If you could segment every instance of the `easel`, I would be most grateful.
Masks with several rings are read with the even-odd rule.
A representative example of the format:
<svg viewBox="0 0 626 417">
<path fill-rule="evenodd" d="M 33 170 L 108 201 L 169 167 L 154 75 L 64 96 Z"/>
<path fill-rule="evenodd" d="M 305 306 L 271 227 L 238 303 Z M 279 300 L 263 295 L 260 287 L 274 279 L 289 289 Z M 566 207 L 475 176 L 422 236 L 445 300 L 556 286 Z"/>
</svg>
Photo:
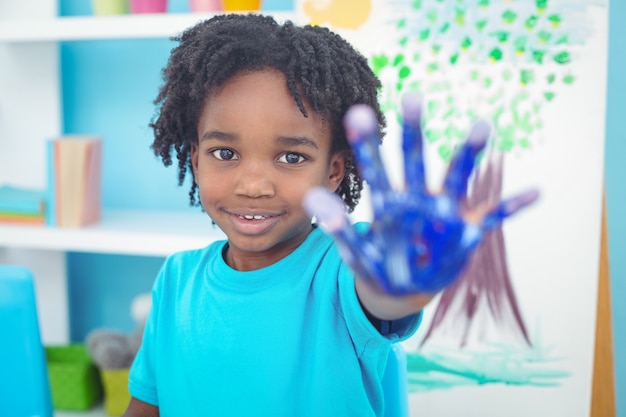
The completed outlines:
<svg viewBox="0 0 626 417">
<path fill-rule="evenodd" d="M 604 198 L 603 205 L 599 278 L 596 329 L 593 379 L 592 388 L 591 417 L 615 417 L 616 413 L 612 332 L 610 289 L 610 279 L 606 206 L 606 198 Z"/>
</svg>

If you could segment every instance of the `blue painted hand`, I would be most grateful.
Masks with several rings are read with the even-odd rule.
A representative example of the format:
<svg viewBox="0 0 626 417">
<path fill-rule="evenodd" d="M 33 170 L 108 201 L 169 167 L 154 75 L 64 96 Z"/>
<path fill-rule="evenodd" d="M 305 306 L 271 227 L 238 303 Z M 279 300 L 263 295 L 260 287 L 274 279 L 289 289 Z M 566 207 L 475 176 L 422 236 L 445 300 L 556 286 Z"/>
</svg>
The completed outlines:
<svg viewBox="0 0 626 417">
<path fill-rule="evenodd" d="M 432 194 L 426 187 L 421 126 L 421 101 L 417 96 L 407 95 L 403 101 L 403 147 L 406 185 L 404 190 L 394 190 L 390 185 L 379 152 L 378 126 L 374 113 L 368 106 L 356 106 L 350 109 L 344 120 L 347 135 L 352 145 L 363 178 L 370 186 L 373 209 L 373 220 L 369 229 L 363 234 L 358 233 L 349 222 L 343 202 L 334 194 L 322 188 L 309 190 L 304 200 L 305 207 L 335 239 L 342 256 L 359 278 L 369 281 L 386 293 L 397 295 L 439 292 L 457 278 L 474 250 L 480 243 L 484 232 L 500 225 L 503 220 L 536 200 L 538 196 L 537 190 L 530 190 L 493 206 L 470 210 L 467 206 L 468 181 L 476 163 L 476 157 L 485 146 L 490 133 L 489 124 L 480 121 L 474 125 L 466 140 L 449 165 L 442 193 Z"/>
</svg>

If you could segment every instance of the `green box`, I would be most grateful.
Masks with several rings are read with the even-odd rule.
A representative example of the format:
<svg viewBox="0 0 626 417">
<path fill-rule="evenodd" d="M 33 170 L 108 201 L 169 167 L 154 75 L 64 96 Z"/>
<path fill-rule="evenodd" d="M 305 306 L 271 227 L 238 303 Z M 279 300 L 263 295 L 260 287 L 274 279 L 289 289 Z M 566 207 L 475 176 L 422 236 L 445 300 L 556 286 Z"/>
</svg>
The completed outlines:
<svg viewBox="0 0 626 417">
<path fill-rule="evenodd" d="M 98 370 L 91 358 L 84 344 L 71 344 L 63 346 L 49 346 L 45 348 L 48 366 L 48 372 L 54 408 L 60 410 L 87 410 L 102 398 L 102 387 Z"/>
</svg>

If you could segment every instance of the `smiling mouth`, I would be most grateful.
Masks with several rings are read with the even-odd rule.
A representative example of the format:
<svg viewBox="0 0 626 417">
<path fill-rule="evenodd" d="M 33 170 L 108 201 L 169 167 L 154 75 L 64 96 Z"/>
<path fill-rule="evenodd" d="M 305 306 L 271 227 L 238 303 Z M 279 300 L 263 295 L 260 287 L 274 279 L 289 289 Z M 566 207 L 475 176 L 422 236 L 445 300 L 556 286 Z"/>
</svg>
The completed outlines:
<svg viewBox="0 0 626 417">
<path fill-rule="evenodd" d="M 238 217 L 243 219 L 250 220 L 263 220 L 268 218 L 275 217 L 273 216 L 255 215 L 238 215 Z"/>
<path fill-rule="evenodd" d="M 266 233 L 274 227 L 281 217 L 279 214 L 247 214 L 231 213 L 231 225 L 237 233 L 251 236 L 260 235 Z"/>
</svg>

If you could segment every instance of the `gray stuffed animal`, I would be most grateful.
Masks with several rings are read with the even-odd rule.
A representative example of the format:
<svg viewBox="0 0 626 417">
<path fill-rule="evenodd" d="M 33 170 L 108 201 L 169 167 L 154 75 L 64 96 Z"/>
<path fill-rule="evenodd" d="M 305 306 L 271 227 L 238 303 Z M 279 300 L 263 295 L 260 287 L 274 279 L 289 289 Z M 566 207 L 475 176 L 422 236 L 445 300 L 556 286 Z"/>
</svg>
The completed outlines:
<svg viewBox="0 0 626 417">
<path fill-rule="evenodd" d="M 136 354 L 140 347 L 144 328 L 151 305 L 151 301 L 150 294 L 141 294 L 133 300 L 131 307 L 131 315 L 137 324 L 137 328 L 129 335 L 117 330 L 104 328 L 94 329 L 86 337 L 86 347 L 97 366 L 102 369 L 116 369 L 129 368 Z"/>
</svg>

